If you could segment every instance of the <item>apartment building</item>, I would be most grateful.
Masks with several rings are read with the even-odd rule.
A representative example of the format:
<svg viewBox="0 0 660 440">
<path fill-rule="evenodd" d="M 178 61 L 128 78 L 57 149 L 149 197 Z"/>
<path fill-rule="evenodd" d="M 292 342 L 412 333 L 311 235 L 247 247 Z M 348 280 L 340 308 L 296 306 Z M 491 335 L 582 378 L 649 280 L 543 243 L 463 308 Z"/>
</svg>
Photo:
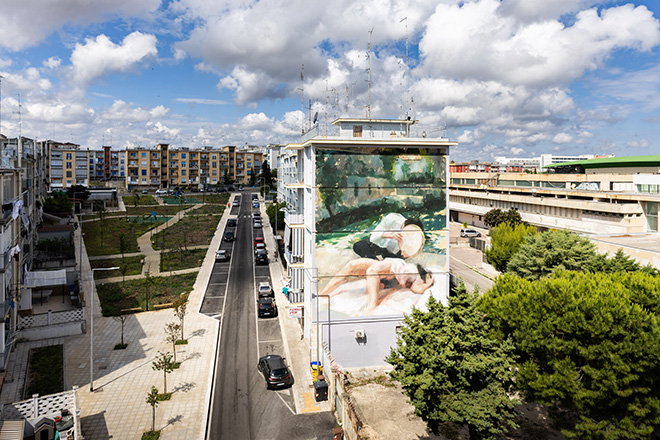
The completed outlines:
<svg viewBox="0 0 660 440">
<path fill-rule="evenodd" d="M 94 161 L 94 155 L 90 151 L 81 149 L 79 145 L 70 143 L 60 143 L 48 140 L 43 142 L 48 159 L 47 164 L 47 174 L 51 190 L 56 189 L 65 189 L 74 185 L 90 186 L 90 155 L 93 165 Z"/>
<path fill-rule="evenodd" d="M 413 306 L 422 307 L 430 295 L 446 302 L 449 289 L 448 234 L 446 203 L 449 147 L 457 144 L 442 138 L 412 137 L 410 127 L 417 121 L 407 120 L 341 118 L 332 122 L 334 135 L 322 135 L 317 127 L 304 135 L 300 142 L 287 145 L 278 151 L 278 198 L 286 203 L 284 246 L 291 286 L 303 286 L 303 334 L 319 358 L 319 342 L 311 340 L 312 329 L 329 348 L 335 360 L 344 367 L 380 366 L 396 339 L 396 328 Z M 374 270 L 410 277 L 423 284 L 423 293 L 415 293 L 404 287 L 391 296 L 380 292 L 378 283 L 367 282 L 370 272 L 357 270 L 357 263 L 368 265 Z M 386 256 L 382 261 L 375 254 Z M 392 239 L 395 233 L 401 240 Z"/>
</svg>

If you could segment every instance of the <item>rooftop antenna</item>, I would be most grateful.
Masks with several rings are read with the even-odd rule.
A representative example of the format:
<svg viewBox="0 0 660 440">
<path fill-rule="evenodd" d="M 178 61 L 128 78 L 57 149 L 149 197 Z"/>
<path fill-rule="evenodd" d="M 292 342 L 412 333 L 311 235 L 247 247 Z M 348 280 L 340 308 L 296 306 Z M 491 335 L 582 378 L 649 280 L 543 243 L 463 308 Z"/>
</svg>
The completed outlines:
<svg viewBox="0 0 660 440">
<path fill-rule="evenodd" d="M 402 104 L 402 115 L 404 119 L 407 115 L 408 111 L 408 99 L 406 95 L 408 87 L 407 74 L 408 76 L 409 54 L 409 49 L 408 26 L 408 20 L 407 16 L 400 20 L 400 23 L 405 21 L 405 58 L 404 71 L 401 79 L 401 83 L 403 94 L 404 103 Z M 405 113 L 403 110 L 405 106 Z"/>
<path fill-rule="evenodd" d="M 367 115 L 367 119 L 371 120 L 371 96 L 370 87 L 371 85 L 370 80 L 371 72 L 370 61 L 370 57 L 371 37 L 373 32 L 373 28 L 368 32 L 369 34 L 367 51 L 366 58 L 367 56 L 368 66 L 367 70 L 368 76 L 367 80 L 368 86 L 368 96 Z"/>
<path fill-rule="evenodd" d="M 301 67 L 301 75 L 300 73 L 301 85 L 300 89 L 301 91 L 301 110 L 304 116 L 304 62 Z M 301 134 L 304 134 L 305 130 L 304 124 L 305 118 L 303 118 L 305 117 L 301 118 Z"/>
<path fill-rule="evenodd" d="M 20 93 L 18 93 L 18 111 L 17 111 L 13 113 L 17 113 L 19 116 L 19 138 L 23 137 L 22 136 L 22 106 L 21 102 Z"/>
</svg>

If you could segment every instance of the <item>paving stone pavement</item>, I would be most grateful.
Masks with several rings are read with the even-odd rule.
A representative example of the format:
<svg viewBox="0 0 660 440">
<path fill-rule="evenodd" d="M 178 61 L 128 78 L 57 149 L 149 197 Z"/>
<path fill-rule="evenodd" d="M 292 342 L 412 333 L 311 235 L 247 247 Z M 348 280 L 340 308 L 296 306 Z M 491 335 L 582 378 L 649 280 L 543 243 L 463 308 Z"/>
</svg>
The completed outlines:
<svg viewBox="0 0 660 440">
<path fill-rule="evenodd" d="M 93 381 L 94 391 L 90 391 L 90 330 L 86 334 L 26 343 L 18 343 L 11 355 L 0 398 L 0 404 L 22 400 L 29 349 L 38 346 L 60 344 L 64 345 L 65 373 L 65 390 L 77 385 L 83 433 L 85 440 L 108 439 L 130 440 L 141 438 L 142 433 L 151 429 L 152 409 L 144 400 L 152 385 L 163 391 L 163 372 L 152 370 L 152 362 L 159 352 L 173 351 L 171 345 L 165 341 L 165 323 L 176 321 L 172 309 L 146 312 L 130 316 L 124 326 L 124 341 L 129 344 L 126 350 L 113 350 L 114 346 L 120 342 L 121 324 L 112 318 L 102 316 L 98 297 L 94 297 L 94 344 Z M 219 321 L 198 313 L 215 260 L 215 250 L 219 247 L 229 210 L 226 210 L 219 223 L 189 299 L 188 310 L 184 323 L 185 337 L 189 341 L 187 345 L 177 346 L 177 360 L 182 362 L 181 367 L 167 376 L 167 391 L 173 393 L 170 401 L 161 402 L 156 409 L 156 429 L 161 431 L 161 440 L 204 439 L 208 415 L 213 366 L 219 328 Z M 287 301 L 281 293 L 283 268 L 279 262 L 271 261 L 270 269 L 277 300 L 280 307 L 280 325 L 285 339 L 286 355 L 295 378 L 294 393 L 296 412 L 330 411 L 330 402 L 315 402 L 309 397 L 313 390 L 308 347 L 301 338 L 302 332 L 296 320 L 288 318 Z M 83 292 L 90 292 L 92 287 L 92 274 L 86 252 L 83 246 L 82 286 Z M 264 228 L 268 247 L 275 249 L 272 229 Z M 88 324 L 90 307 L 86 307 Z"/>
</svg>

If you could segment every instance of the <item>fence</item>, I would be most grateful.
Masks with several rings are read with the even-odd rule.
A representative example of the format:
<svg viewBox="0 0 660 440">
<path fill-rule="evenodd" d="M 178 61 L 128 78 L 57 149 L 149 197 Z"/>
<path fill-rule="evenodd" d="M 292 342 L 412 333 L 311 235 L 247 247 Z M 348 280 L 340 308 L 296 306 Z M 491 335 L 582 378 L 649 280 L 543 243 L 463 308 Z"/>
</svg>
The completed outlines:
<svg viewBox="0 0 660 440">
<path fill-rule="evenodd" d="M 44 396 L 35 395 L 30 399 L 3 405 L 0 410 L 0 417 L 4 420 L 20 420 L 24 419 L 30 422 L 34 422 L 43 417 L 53 418 L 57 416 L 62 416 L 62 412 L 66 410 L 73 416 L 74 422 L 72 429 L 75 440 L 83 440 L 80 424 L 80 411 L 78 406 L 77 387 L 74 386 L 72 390 L 50 395 Z"/>
<path fill-rule="evenodd" d="M 24 316 L 20 316 L 17 328 L 18 336 L 21 340 L 33 341 L 52 338 L 63 337 L 86 333 L 86 322 L 84 318 L 85 308 L 58 312 L 53 312 Z"/>
<path fill-rule="evenodd" d="M 46 313 L 23 316 L 19 316 L 18 330 L 24 330 L 30 328 L 54 325 L 67 323 L 84 321 L 84 309 L 75 309 L 66 311 L 54 312 L 50 311 Z"/>
</svg>

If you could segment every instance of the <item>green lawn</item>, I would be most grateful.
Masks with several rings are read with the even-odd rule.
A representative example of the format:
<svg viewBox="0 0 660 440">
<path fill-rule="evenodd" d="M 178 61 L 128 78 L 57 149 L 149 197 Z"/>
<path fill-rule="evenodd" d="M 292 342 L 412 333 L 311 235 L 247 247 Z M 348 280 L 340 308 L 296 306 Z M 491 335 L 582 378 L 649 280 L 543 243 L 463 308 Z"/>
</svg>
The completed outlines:
<svg viewBox="0 0 660 440">
<path fill-rule="evenodd" d="M 197 277 L 197 272 L 181 275 L 149 277 L 147 283 L 147 278 L 114 283 L 97 284 L 97 291 L 100 299 L 103 316 L 114 316 L 119 315 L 122 309 L 139 308 L 145 309 L 145 303 L 147 284 L 149 284 L 149 305 L 151 311 L 154 304 L 161 304 L 170 303 L 182 293 L 190 293 Z"/>
<path fill-rule="evenodd" d="M 125 257 L 122 263 L 122 258 L 97 260 L 91 260 L 90 263 L 92 268 L 116 267 L 128 266 L 125 275 L 139 275 L 142 271 L 142 264 L 141 262 L 144 256 L 140 255 L 141 256 Z M 97 272 L 96 278 L 109 278 L 122 276 L 122 271 L 118 269 L 109 271 Z"/>
<path fill-rule="evenodd" d="M 143 195 L 138 195 L 137 206 L 151 205 L 158 205 L 158 202 L 154 199 L 152 195 L 145 194 Z M 135 207 L 135 196 L 123 196 L 123 201 L 126 207 Z"/>
<path fill-rule="evenodd" d="M 201 249 L 186 250 L 163 253 L 161 256 L 161 271 L 164 272 L 185 269 L 202 266 L 201 264 L 207 252 L 208 248 Z"/>
<path fill-rule="evenodd" d="M 138 252 L 137 238 L 162 222 L 146 223 L 140 223 L 128 222 L 122 217 L 118 218 L 106 218 L 104 221 L 84 222 L 83 226 L 84 240 L 88 255 L 92 256 L 120 254 L 119 241 L 119 236 L 120 232 L 125 234 L 127 246 L 125 253 Z"/>
<path fill-rule="evenodd" d="M 154 235 L 152 239 L 152 244 L 154 249 L 167 249 L 172 250 L 189 246 L 200 245 L 208 245 L 216 229 L 220 218 L 219 216 L 198 215 L 196 216 L 186 216 L 181 220 L 165 230 Z"/>
<path fill-rule="evenodd" d="M 217 214 L 222 215 L 226 209 L 226 205 L 216 204 L 205 204 L 205 205 L 186 214 L 188 216 L 211 214 Z"/>
<path fill-rule="evenodd" d="M 196 196 L 185 196 L 182 198 L 171 196 L 163 197 L 162 196 L 162 200 L 168 205 L 187 204 L 200 204 L 203 202 Z"/>
<path fill-rule="evenodd" d="M 194 196 L 199 199 L 204 203 L 210 203 L 221 204 L 226 205 L 230 197 L 229 193 L 201 193 Z"/>
<path fill-rule="evenodd" d="M 48 346 L 30 349 L 29 358 L 28 373 L 24 395 L 24 399 L 30 399 L 34 393 L 41 396 L 58 393 L 64 391 L 63 368 L 63 345 Z"/>
<path fill-rule="evenodd" d="M 190 208 L 193 205 L 179 205 L 165 206 L 159 205 L 148 207 L 144 206 L 140 207 L 126 206 L 126 216 L 146 215 L 156 211 L 157 216 L 173 215 L 177 213 L 182 210 Z"/>
</svg>

